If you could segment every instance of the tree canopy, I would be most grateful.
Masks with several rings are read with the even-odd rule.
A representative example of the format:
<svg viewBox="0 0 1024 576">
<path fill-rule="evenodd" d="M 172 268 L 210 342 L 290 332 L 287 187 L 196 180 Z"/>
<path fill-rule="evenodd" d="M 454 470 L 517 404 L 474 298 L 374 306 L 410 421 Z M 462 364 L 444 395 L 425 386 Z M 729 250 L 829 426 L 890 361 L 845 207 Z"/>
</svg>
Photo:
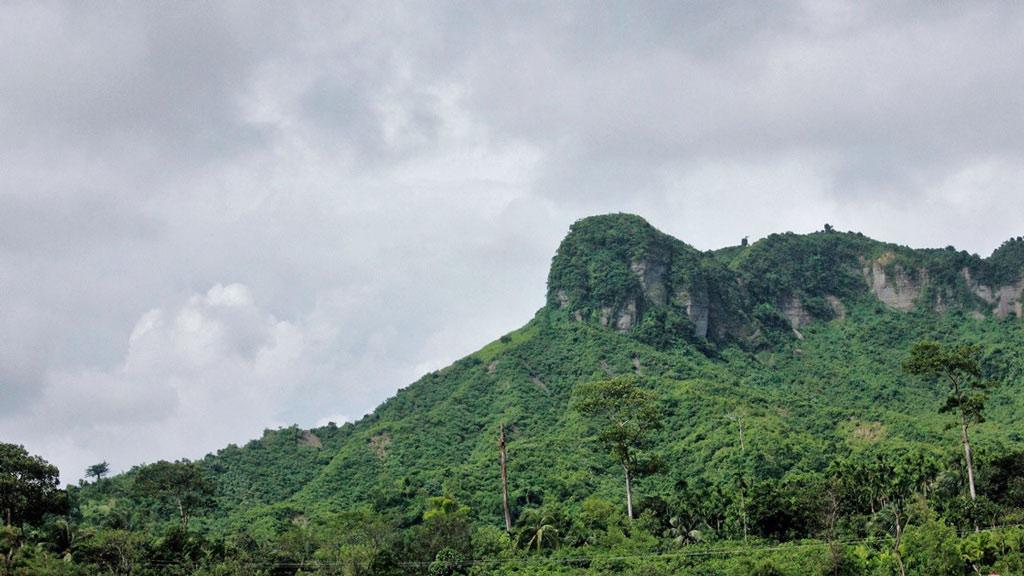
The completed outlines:
<svg viewBox="0 0 1024 576">
<path fill-rule="evenodd" d="M 66 503 L 63 492 L 59 489 L 59 470 L 39 456 L 30 455 L 23 446 L 5 443 L 0 443 L 0 516 L 6 526 L 19 526 L 25 523 L 38 522 L 45 514 L 60 511 Z"/>
</svg>

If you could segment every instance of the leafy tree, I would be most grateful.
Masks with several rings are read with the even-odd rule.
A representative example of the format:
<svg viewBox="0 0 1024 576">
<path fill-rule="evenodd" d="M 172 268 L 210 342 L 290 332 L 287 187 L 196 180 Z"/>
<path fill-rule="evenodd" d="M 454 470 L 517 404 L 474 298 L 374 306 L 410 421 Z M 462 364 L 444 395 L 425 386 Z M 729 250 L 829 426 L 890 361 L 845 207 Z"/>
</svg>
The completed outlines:
<svg viewBox="0 0 1024 576">
<path fill-rule="evenodd" d="M 47 513 L 59 511 L 65 503 L 65 495 L 59 488 L 59 470 L 38 456 L 32 456 L 20 445 L 0 443 L 0 512 L 5 526 L 18 527 L 26 523 L 35 523 Z"/>
<path fill-rule="evenodd" d="M 921 497 L 934 480 L 938 470 L 934 457 L 926 453 L 899 447 L 888 447 L 866 452 L 856 452 L 848 457 L 833 464 L 831 473 L 837 489 L 843 492 L 844 498 L 853 509 L 870 508 L 872 522 L 884 528 L 892 539 L 892 550 L 901 575 L 907 574 L 901 548 L 916 498 Z"/>
<path fill-rule="evenodd" d="M 423 561 L 432 561 L 443 548 L 450 548 L 467 556 L 471 551 L 471 522 L 469 518 L 470 509 L 449 496 L 427 498 L 427 506 L 422 516 L 422 523 L 419 527 L 416 555 Z"/>
<path fill-rule="evenodd" d="M 525 548 L 535 548 L 538 552 L 545 546 L 557 549 L 562 531 L 560 527 L 565 522 L 560 511 L 549 506 L 524 510 L 519 519 L 519 523 L 522 527 L 519 536 L 519 542 Z"/>
<path fill-rule="evenodd" d="M 956 530 L 935 518 L 930 518 L 919 525 L 907 527 L 905 538 L 900 547 L 901 557 L 905 559 L 907 576 L 927 576 L 962 573 L 963 567 L 957 542 Z"/>
<path fill-rule="evenodd" d="M 987 486 L 982 492 L 987 492 L 989 497 L 1003 506 L 1012 507 L 1024 507 L 1024 452 L 1017 451 L 998 455 L 982 466 L 983 486 Z"/>
<path fill-rule="evenodd" d="M 177 511 L 181 530 L 187 530 L 190 519 L 196 511 L 211 507 L 213 503 L 214 485 L 204 474 L 197 464 L 186 460 L 182 460 L 175 462 L 161 461 L 139 469 L 134 481 L 133 490 L 137 496 L 155 499 L 162 506 L 172 505 Z"/>
<path fill-rule="evenodd" d="M 104 461 L 90 466 L 86 469 L 86 476 L 95 478 L 96 482 L 109 472 L 109 467 L 108 462 Z"/>
<path fill-rule="evenodd" d="M 312 520 L 313 532 L 318 546 L 314 556 L 317 561 L 334 567 L 342 573 L 356 576 L 376 573 L 377 564 L 383 551 L 388 547 L 388 540 L 392 535 L 392 528 L 384 517 L 367 509 L 361 509 L 337 514 L 322 514 Z"/>
<path fill-rule="evenodd" d="M 464 566 L 465 559 L 459 552 L 450 548 L 444 548 L 437 553 L 434 561 L 428 566 L 428 576 L 456 576 L 467 573 Z"/>
<path fill-rule="evenodd" d="M 60 511 L 66 506 L 66 494 L 58 488 L 59 470 L 38 456 L 32 456 L 20 445 L 0 443 L 0 512 L 4 521 L 0 529 L 0 544 L 5 552 L 2 565 L 5 574 L 10 573 L 15 553 L 22 544 L 23 525 L 38 523 L 45 514 Z"/>
<path fill-rule="evenodd" d="M 661 426 L 661 413 L 654 393 L 643 388 L 638 376 L 628 375 L 579 385 L 574 393 L 575 410 L 589 417 L 598 428 L 600 441 L 611 451 L 612 455 L 622 466 L 625 473 L 627 516 L 633 520 L 633 481 L 638 472 L 643 472 L 645 463 L 640 460 L 639 451 L 650 443 L 650 434 Z"/>
<path fill-rule="evenodd" d="M 119 575 L 135 574 L 139 565 L 146 560 L 146 535 L 142 533 L 118 529 L 99 529 L 92 532 L 78 547 L 76 554 L 81 561 L 92 564 L 106 572 Z"/>
<path fill-rule="evenodd" d="M 908 359 L 903 366 L 908 373 L 927 377 L 944 379 L 950 390 L 945 403 L 939 410 L 943 413 L 955 413 L 959 418 L 961 436 L 968 476 L 970 498 L 977 499 L 974 468 L 968 430 L 970 425 L 984 421 L 983 411 L 986 395 L 984 391 L 991 384 L 983 378 L 980 357 L 980 348 L 975 345 L 965 345 L 945 346 L 933 341 L 923 341 L 915 344 Z"/>
</svg>

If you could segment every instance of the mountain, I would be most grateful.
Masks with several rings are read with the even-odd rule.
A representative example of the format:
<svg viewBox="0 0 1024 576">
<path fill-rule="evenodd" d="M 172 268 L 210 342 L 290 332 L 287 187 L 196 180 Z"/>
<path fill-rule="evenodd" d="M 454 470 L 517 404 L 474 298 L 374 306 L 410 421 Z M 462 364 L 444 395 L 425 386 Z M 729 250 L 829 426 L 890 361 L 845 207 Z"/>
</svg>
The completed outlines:
<svg viewBox="0 0 1024 576">
<path fill-rule="evenodd" d="M 908 376 L 901 367 L 915 342 L 927 339 L 981 346 L 986 373 L 1003 383 L 991 391 L 985 411 L 988 420 L 971 429 L 981 463 L 1024 451 L 1019 422 L 1024 421 L 1022 301 L 1024 286 L 1024 239 L 1011 239 L 986 258 L 953 249 L 913 249 L 831 229 L 809 234 L 775 234 L 753 243 L 703 252 L 659 231 L 638 216 L 614 213 L 576 221 L 553 257 L 545 305 L 528 323 L 446 368 L 423 376 L 358 422 L 307 430 L 289 428 L 266 432 L 263 438 L 207 456 L 200 464 L 216 485 L 216 506 L 194 522 L 204 533 L 220 537 L 241 533 L 267 543 L 292 529 L 295 520 L 364 509 L 393 518 L 398 531 L 419 527 L 442 496 L 455 503 L 473 526 L 503 526 L 497 448 L 499 424 L 506 428 L 512 510 L 518 524 L 528 523 L 531 511 L 557 509 L 568 527 L 598 502 L 621 503 L 622 477 L 588 421 L 572 409 L 573 389 L 582 383 L 633 374 L 656 395 L 664 417 L 647 453 L 661 468 L 637 480 L 639 506 L 664 524 L 684 492 L 704 501 L 724 499 L 716 525 L 705 518 L 705 529 L 724 541 L 752 535 L 777 541 L 818 536 L 802 518 L 779 519 L 779 487 L 825 477 L 845 455 L 888 447 L 936 455 L 949 469 L 944 490 L 952 496 L 963 486 L 958 437 L 939 410 L 946 398 L 941 382 Z M 109 523 L 111 510 L 128 501 L 135 471 L 78 489 L 85 525 Z M 981 491 L 1008 510 L 1014 507 L 995 480 L 998 470 L 984 468 Z M 597 545 L 564 526 L 559 538 L 576 548 Z M 739 485 L 744 498 L 762 498 L 757 512 L 744 499 L 741 530 L 734 502 Z"/>
</svg>

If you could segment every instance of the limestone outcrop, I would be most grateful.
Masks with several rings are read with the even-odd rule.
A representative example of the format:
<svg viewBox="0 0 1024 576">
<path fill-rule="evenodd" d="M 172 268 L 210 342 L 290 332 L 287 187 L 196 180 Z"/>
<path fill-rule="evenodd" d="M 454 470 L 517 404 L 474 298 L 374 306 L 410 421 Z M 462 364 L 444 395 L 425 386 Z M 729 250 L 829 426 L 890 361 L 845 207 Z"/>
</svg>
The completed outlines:
<svg viewBox="0 0 1024 576">
<path fill-rule="evenodd" d="M 805 235 L 789 233 L 772 235 L 755 243 L 705 253 L 658 231 L 636 215 L 614 214 L 583 219 L 575 224 L 555 255 L 549 276 L 548 307 L 564 310 L 569 318 L 625 333 L 662 334 L 667 330 L 679 337 L 719 343 L 729 341 L 758 346 L 784 332 L 800 337 L 800 330 L 814 322 L 846 319 L 849 307 L 873 297 L 890 309 L 906 312 L 921 308 L 939 313 L 962 311 L 978 317 L 1022 317 L 1024 296 L 1024 239 L 999 250 L 988 260 L 952 248 L 920 250 L 875 241 L 860 234 L 828 231 Z"/>
</svg>

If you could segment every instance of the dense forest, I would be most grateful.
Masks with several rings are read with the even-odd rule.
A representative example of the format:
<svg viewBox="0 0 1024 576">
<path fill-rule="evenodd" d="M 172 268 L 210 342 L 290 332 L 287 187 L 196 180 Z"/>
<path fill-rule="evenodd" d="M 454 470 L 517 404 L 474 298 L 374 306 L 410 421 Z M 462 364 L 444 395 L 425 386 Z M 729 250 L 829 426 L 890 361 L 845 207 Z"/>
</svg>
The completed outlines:
<svg viewBox="0 0 1024 576">
<path fill-rule="evenodd" d="M 197 461 L 156 462 L 108 478 L 105 462 L 89 468 L 87 481 L 61 489 L 57 469 L 18 445 L 0 444 L 1 574 L 430 574 L 536 574 L 911 575 L 1024 574 L 1024 332 L 1020 318 L 1024 239 L 1010 239 L 986 259 L 950 248 L 917 250 L 830 228 L 806 236 L 788 233 L 704 253 L 656 230 L 639 217 L 621 214 L 585 218 L 574 225 L 552 260 L 546 305 L 528 323 L 442 370 L 425 375 L 357 422 L 305 430 L 294 427 L 272 430 L 243 446 L 230 446 Z"/>
</svg>

